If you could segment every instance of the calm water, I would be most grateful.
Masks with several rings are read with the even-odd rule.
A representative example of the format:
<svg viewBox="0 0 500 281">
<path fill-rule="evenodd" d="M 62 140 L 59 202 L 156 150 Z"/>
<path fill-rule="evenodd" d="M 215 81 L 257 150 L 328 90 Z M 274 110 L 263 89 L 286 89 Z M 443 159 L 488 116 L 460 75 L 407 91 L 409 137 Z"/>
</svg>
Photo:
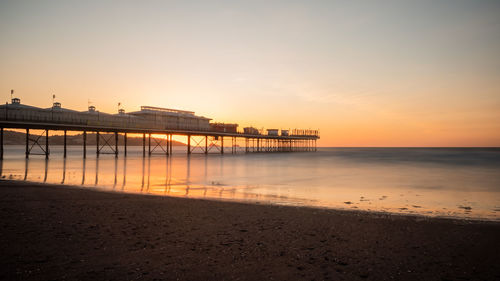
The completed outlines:
<svg viewBox="0 0 500 281">
<path fill-rule="evenodd" d="M 142 158 L 142 147 L 131 147 L 127 159 L 121 155 L 117 160 L 113 155 L 103 155 L 99 158 L 95 158 L 95 150 L 89 147 L 87 160 L 81 158 L 81 147 L 70 147 L 68 157 L 65 161 L 62 156 L 62 147 L 51 146 L 51 159 L 47 161 L 43 156 L 31 156 L 29 160 L 24 159 L 24 146 L 6 146 L 5 158 L 1 163 L 1 176 L 10 179 L 83 186 L 102 190 L 199 198 L 214 198 L 226 200 L 239 200 L 277 204 L 314 206 L 333 208 L 367 210 L 398 213 L 500 220 L 500 149 L 409 148 L 324 148 L 314 152 L 286 153 L 270 153 L 210 155 L 196 154 L 187 157 L 183 147 L 174 148 L 176 154 L 170 158 L 160 155 Z"/>
</svg>

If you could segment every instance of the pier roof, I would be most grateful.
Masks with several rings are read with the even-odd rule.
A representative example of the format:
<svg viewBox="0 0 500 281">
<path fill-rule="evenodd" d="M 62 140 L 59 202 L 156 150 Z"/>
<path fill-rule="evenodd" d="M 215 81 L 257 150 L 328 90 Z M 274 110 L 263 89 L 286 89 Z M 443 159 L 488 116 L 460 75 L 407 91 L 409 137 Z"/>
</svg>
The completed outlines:
<svg viewBox="0 0 500 281">
<path fill-rule="evenodd" d="M 190 111 L 173 109 L 149 106 L 141 106 L 141 110 L 139 111 L 130 112 L 127 114 L 136 115 L 142 115 L 157 114 L 175 116 L 179 116 L 188 117 L 207 120 L 211 120 L 213 119 L 202 116 L 196 116 L 194 111 Z"/>
</svg>

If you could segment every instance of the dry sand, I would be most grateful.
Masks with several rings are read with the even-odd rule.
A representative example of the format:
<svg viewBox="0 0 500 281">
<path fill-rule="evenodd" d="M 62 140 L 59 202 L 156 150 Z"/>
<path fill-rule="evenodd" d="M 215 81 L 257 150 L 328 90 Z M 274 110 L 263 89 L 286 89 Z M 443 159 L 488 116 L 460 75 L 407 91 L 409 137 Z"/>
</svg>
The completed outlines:
<svg viewBox="0 0 500 281">
<path fill-rule="evenodd" d="M 231 279 L 254 280 L 268 279 L 287 280 L 367 280 L 500 280 L 500 223 L 440 219 L 294 207 L 287 207 L 100 192 L 75 188 L 6 181 L 0 181 L 1 255 L 0 280 L 79 279 L 84 280 L 181 279 L 196 280 Z"/>
</svg>

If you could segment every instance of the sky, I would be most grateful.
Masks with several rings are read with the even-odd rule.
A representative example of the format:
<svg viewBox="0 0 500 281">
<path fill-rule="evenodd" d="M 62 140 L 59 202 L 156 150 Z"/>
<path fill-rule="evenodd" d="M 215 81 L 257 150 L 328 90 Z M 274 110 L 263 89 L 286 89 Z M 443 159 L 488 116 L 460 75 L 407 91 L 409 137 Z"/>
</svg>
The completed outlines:
<svg viewBox="0 0 500 281">
<path fill-rule="evenodd" d="M 127 111 L 134 111 L 145 105 L 190 110 L 219 122 L 238 123 L 241 127 L 320 129 L 320 146 L 500 146 L 500 1 L 421 0 L 409 1 L 185 1 L 46 1 L 0 0 L 0 100 L 9 101 L 11 88 L 22 103 L 43 107 L 51 106 L 53 93 L 62 106 L 85 111 L 89 102 L 102 112 L 116 112 L 118 102 Z"/>
</svg>

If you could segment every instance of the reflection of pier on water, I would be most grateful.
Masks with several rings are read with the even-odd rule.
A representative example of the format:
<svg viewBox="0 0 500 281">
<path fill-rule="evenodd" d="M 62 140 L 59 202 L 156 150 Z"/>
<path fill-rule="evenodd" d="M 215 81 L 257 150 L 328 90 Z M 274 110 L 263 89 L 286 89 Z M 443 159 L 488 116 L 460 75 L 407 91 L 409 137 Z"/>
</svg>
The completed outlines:
<svg viewBox="0 0 500 281">
<path fill-rule="evenodd" d="M 66 176 L 66 158 L 64 158 L 63 161 L 63 174 L 61 182 L 61 184 L 64 184 Z"/>
<path fill-rule="evenodd" d="M 84 185 L 85 183 L 86 166 L 86 158 L 83 158 L 82 165 L 82 178 L 81 185 Z"/>
<path fill-rule="evenodd" d="M 224 164 L 224 157 L 205 157 L 195 158 L 187 157 L 146 157 L 134 158 L 96 157 L 89 163 L 87 158 L 38 159 L 38 158 L 23 159 L 24 175 L 4 175 L 4 161 L 0 160 L 0 177 L 18 178 L 24 181 L 45 183 L 87 186 L 103 190 L 188 197 L 199 198 L 223 198 L 259 200 L 263 196 L 246 192 L 256 187 L 247 186 L 229 187 L 216 178 L 223 178 Z M 139 164 L 140 173 L 133 173 L 138 170 L 135 165 Z M 90 181 L 88 173 L 93 174 Z M 193 168 L 197 171 L 193 176 Z M 118 181 L 121 176 L 121 185 Z"/>
</svg>

